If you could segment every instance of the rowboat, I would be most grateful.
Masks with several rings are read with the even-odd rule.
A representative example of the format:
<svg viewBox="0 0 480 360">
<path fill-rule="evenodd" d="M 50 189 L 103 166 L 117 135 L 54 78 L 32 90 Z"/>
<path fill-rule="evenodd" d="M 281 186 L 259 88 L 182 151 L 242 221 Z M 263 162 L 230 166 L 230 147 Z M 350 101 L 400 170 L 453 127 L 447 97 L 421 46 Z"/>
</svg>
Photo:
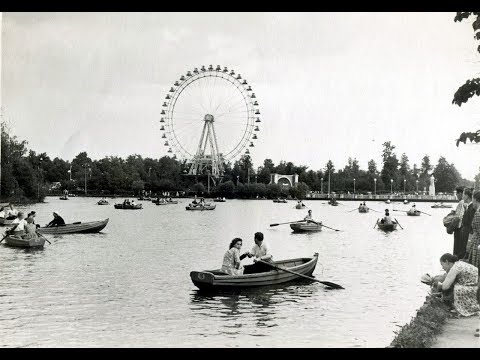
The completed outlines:
<svg viewBox="0 0 480 360">
<path fill-rule="evenodd" d="M 224 198 L 216 198 L 212 201 L 217 202 L 226 202 L 226 199 Z"/>
<path fill-rule="evenodd" d="M 328 204 L 334 206 L 338 206 L 338 202 L 334 201 L 336 202 L 328 202 Z"/>
<path fill-rule="evenodd" d="M 14 220 L 16 219 L 16 217 L 12 219 L 6 219 L 2 217 L 0 217 L 0 225 L 12 225 Z"/>
<path fill-rule="evenodd" d="M 219 270 L 192 271 L 190 275 L 192 282 L 200 289 L 218 290 L 266 286 L 284 283 L 296 280 L 302 279 L 302 277 L 285 271 L 274 269 L 264 272 L 250 273 L 254 268 L 255 265 L 245 265 L 243 275 L 229 275 Z M 315 253 L 312 257 L 291 259 L 276 261 L 275 265 L 306 276 L 311 276 L 316 266 L 318 258 L 318 253 Z"/>
<path fill-rule="evenodd" d="M 41 227 L 36 230 L 42 234 L 62 234 L 85 233 L 96 233 L 102 230 L 108 224 L 109 218 L 101 221 L 86 222 L 84 223 L 80 222 L 58 226 L 46 227 Z"/>
<path fill-rule="evenodd" d="M 291 229 L 295 232 L 314 232 L 321 231 L 322 229 L 322 225 L 321 223 L 315 224 L 317 223 L 307 222 L 299 222 L 291 224 L 290 225 Z"/>
<path fill-rule="evenodd" d="M 69 198 L 65 196 L 63 196 L 58 199 L 62 200 L 69 200 Z"/>
<path fill-rule="evenodd" d="M 158 202 L 154 202 L 154 204 L 159 205 L 168 205 L 169 203 L 165 201 L 160 201 Z"/>
<path fill-rule="evenodd" d="M 115 209 L 134 209 L 132 210 L 138 209 L 142 209 L 142 204 L 137 204 L 133 205 L 129 204 L 128 205 L 121 203 L 123 204 L 114 204 Z"/>
<path fill-rule="evenodd" d="M 276 203 L 287 203 L 287 200 L 285 199 L 273 199 L 273 202 Z"/>
<path fill-rule="evenodd" d="M 438 204 L 434 204 L 436 205 L 432 205 L 431 208 L 452 208 L 452 205 Z"/>
<path fill-rule="evenodd" d="M 186 210 L 212 210 L 216 208 L 216 204 L 212 204 L 198 205 L 195 206 L 191 204 L 190 203 L 187 207 L 186 205 Z"/>
<path fill-rule="evenodd" d="M 413 211 L 407 211 L 407 215 L 410 216 L 420 216 L 421 214 L 421 212 L 419 211 L 411 212 Z"/>
<path fill-rule="evenodd" d="M 149 201 L 153 200 L 149 197 L 141 197 L 137 199 L 141 201 L 143 200 L 144 201 Z"/>
<path fill-rule="evenodd" d="M 385 203 L 390 204 L 391 202 L 389 199 L 385 201 Z"/>
<path fill-rule="evenodd" d="M 99 205 L 109 205 L 109 202 L 106 200 L 102 200 L 104 199 L 100 200 L 96 203 Z"/>
<path fill-rule="evenodd" d="M 409 202 L 409 201 L 405 199 L 403 202 L 404 204 L 408 204 Z"/>
<path fill-rule="evenodd" d="M 360 206 L 358 209 L 359 213 L 367 213 L 369 212 L 369 208 L 368 207 L 364 207 L 360 208 Z"/>
<path fill-rule="evenodd" d="M 43 247 L 45 243 L 45 239 L 40 233 L 37 237 L 28 239 L 22 239 L 20 236 L 16 235 L 10 235 L 5 238 L 5 241 L 7 245 L 15 247 L 34 248 L 43 248 Z"/>
<path fill-rule="evenodd" d="M 392 231 L 397 229 L 397 225 L 399 225 L 395 222 L 391 224 L 385 224 L 378 222 L 377 221 L 377 225 L 380 230 L 388 231 Z"/>
<path fill-rule="evenodd" d="M 306 207 L 306 205 L 302 204 L 296 204 L 295 207 L 297 209 L 302 209 Z"/>
</svg>

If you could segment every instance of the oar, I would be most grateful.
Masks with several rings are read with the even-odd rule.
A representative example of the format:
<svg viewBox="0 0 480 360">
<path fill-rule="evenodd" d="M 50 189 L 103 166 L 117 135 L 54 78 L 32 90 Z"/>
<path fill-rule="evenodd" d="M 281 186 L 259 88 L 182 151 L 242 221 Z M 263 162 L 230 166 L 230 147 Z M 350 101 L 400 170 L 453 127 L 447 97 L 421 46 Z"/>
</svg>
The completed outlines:
<svg viewBox="0 0 480 360">
<path fill-rule="evenodd" d="M 397 223 L 401 228 L 402 230 L 403 228 L 396 218 L 394 218 Z"/>
<path fill-rule="evenodd" d="M 357 210 L 358 210 L 358 208 L 356 208 L 347 212 L 351 212 Z"/>
<path fill-rule="evenodd" d="M 322 226 L 326 227 L 327 228 L 331 229 L 335 231 L 340 231 L 342 230 L 332 228 L 322 224 Z"/>
<path fill-rule="evenodd" d="M 7 236 L 9 236 L 8 232 L 6 232 L 6 235 L 0 240 L 0 244 Z"/>
<path fill-rule="evenodd" d="M 422 211 L 418 210 L 416 211 L 420 211 L 420 212 L 425 214 L 429 216 L 431 216 L 431 215 Z"/>
<path fill-rule="evenodd" d="M 374 228 L 377 226 L 379 219 L 377 217 L 376 225 L 375 223 Z"/>
<path fill-rule="evenodd" d="M 307 276 L 281 267 L 277 266 L 273 264 L 259 259 L 257 261 L 277 269 L 280 270 L 291 273 L 304 278 L 315 281 L 319 282 L 332 288 L 339 289 L 344 289 L 342 286 L 331 282 L 325 281 L 321 281 L 312 277 Z"/>
<path fill-rule="evenodd" d="M 375 212 L 381 213 L 381 212 L 371 208 L 368 208 L 371 210 Z"/>
<path fill-rule="evenodd" d="M 300 222 L 304 222 L 306 220 L 298 220 L 300 221 L 295 221 L 282 223 L 278 223 L 270 224 L 270 227 L 272 227 L 284 224 L 288 224 Z"/>
<path fill-rule="evenodd" d="M 393 211 L 401 212 L 399 211 L 404 212 L 409 212 L 404 210 L 399 210 L 393 209 Z"/>
<path fill-rule="evenodd" d="M 44 236 L 37 232 L 36 231 L 37 236 L 44 238 L 50 245 L 52 243 Z"/>
</svg>

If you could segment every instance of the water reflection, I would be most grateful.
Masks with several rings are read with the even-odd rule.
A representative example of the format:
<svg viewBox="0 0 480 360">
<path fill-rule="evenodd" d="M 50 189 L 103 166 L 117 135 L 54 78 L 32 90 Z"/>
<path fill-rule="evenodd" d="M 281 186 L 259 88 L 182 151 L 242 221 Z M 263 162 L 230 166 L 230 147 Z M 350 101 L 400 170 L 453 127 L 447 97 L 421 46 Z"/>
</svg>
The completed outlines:
<svg viewBox="0 0 480 360">
<path fill-rule="evenodd" d="M 277 314 L 278 310 L 288 307 L 290 303 L 296 303 L 296 306 L 303 306 L 297 303 L 304 302 L 304 307 L 308 306 L 309 298 L 315 296 L 319 290 L 324 292 L 324 288 L 317 283 L 307 280 L 300 280 L 293 283 L 281 284 L 249 289 L 225 290 L 218 291 L 194 290 L 191 294 L 191 304 L 190 309 L 197 314 L 209 318 L 219 318 L 225 321 L 222 326 L 226 328 L 239 327 L 244 326 L 238 323 L 239 319 L 249 324 L 260 328 L 278 326 L 278 320 L 284 317 Z M 263 336 L 260 333 L 255 336 Z"/>
</svg>

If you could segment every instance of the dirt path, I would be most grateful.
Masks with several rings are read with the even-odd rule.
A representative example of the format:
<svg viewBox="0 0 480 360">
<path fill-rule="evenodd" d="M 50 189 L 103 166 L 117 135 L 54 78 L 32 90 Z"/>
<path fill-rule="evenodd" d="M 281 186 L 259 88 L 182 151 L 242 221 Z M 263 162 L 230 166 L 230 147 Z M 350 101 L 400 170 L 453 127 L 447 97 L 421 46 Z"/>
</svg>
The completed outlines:
<svg viewBox="0 0 480 360">
<path fill-rule="evenodd" d="M 478 315 L 465 318 L 452 318 L 447 320 L 446 324 L 443 325 L 443 331 L 437 336 L 432 348 L 480 348 L 480 337 L 475 337 L 474 334 L 476 329 L 480 328 L 480 319 Z"/>
</svg>

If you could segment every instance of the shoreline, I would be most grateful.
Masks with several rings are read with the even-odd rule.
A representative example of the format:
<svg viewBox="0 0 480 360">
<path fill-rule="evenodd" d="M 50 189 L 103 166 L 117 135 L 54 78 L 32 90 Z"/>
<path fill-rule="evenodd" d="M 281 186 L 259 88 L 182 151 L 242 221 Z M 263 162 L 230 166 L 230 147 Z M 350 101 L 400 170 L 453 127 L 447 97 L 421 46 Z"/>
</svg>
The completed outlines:
<svg viewBox="0 0 480 360">
<path fill-rule="evenodd" d="M 478 315 L 467 317 L 463 317 L 455 315 L 451 312 L 449 306 L 440 299 L 434 296 L 430 293 L 423 304 L 409 323 L 404 325 L 398 332 L 395 332 L 396 336 L 387 348 L 480 348 L 480 337 L 474 336 L 475 332 L 480 326 L 480 320 Z"/>
</svg>

